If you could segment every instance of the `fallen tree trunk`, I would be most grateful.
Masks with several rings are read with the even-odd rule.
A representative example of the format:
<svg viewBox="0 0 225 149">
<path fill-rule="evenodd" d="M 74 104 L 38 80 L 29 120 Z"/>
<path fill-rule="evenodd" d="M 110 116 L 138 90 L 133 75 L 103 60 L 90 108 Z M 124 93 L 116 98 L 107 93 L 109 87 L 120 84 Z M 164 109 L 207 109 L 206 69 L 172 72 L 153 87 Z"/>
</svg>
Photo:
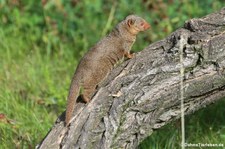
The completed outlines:
<svg viewBox="0 0 225 149">
<path fill-rule="evenodd" d="M 66 128 L 63 123 L 65 117 L 63 113 L 38 147 L 41 149 L 74 148 L 79 148 L 83 149 L 90 148 L 102 149 L 117 148 L 136 148 L 141 141 L 148 136 L 155 130 L 180 117 L 181 113 L 180 106 L 180 82 L 183 78 L 184 104 L 185 114 L 190 114 L 224 97 L 225 97 L 225 7 L 218 12 L 211 14 L 199 19 L 192 19 L 186 22 L 183 27 L 177 30 L 165 39 L 150 45 L 142 51 L 136 54 L 135 58 L 124 62 L 123 64 L 113 70 L 109 77 L 101 86 L 89 104 L 78 103 L 75 108 L 73 120 L 70 126 Z M 184 67 L 184 75 L 182 78 L 179 70 Z M 182 53 L 183 61 L 179 61 Z"/>
</svg>

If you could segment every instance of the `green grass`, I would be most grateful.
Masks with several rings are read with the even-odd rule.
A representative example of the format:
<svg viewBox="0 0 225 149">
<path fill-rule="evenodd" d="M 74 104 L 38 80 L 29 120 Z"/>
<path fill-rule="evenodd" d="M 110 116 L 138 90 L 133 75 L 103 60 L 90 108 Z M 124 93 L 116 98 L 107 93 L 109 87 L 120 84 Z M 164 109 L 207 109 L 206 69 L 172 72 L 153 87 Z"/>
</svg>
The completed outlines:
<svg viewBox="0 0 225 149">
<path fill-rule="evenodd" d="M 43 7 L 39 1 L 31 0 L 12 1 L 0 0 L 0 103 L 0 148 L 34 148 L 47 133 L 56 119 L 65 109 L 66 99 L 71 78 L 79 60 L 86 51 L 103 36 L 107 33 L 121 20 L 130 13 L 135 13 L 144 17 L 152 26 L 152 30 L 145 33 L 140 34 L 133 48 L 134 52 L 140 50 L 153 42 L 164 38 L 170 33 L 181 26 L 185 20 L 195 17 L 200 17 L 212 12 L 220 9 L 223 5 L 223 1 L 214 1 L 210 0 L 200 1 L 193 0 L 189 1 L 185 0 L 181 1 L 173 0 L 169 2 L 163 1 L 159 2 L 151 1 L 135 1 L 121 0 L 116 3 L 110 0 L 105 3 L 101 0 L 91 0 L 79 1 L 76 5 L 72 5 L 70 2 L 61 0 L 50 1 Z M 202 112 L 193 115 L 191 120 L 187 122 L 187 131 L 188 141 L 193 143 L 198 141 L 215 143 L 224 138 L 224 129 L 225 125 L 223 116 L 224 110 L 220 107 L 225 104 L 223 103 L 210 109 L 206 113 Z M 179 129 L 171 124 L 159 131 L 140 145 L 143 148 L 179 147 L 180 134 Z M 204 123 L 208 118 L 212 118 L 214 122 L 213 124 Z M 108 21 L 110 14 L 113 19 Z M 218 113 L 218 117 L 213 113 Z M 209 112 L 212 115 L 208 116 Z"/>
<path fill-rule="evenodd" d="M 196 144 L 200 143 L 204 144 L 206 143 L 219 144 L 223 144 L 225 149 L 225 117 L 224 119 L 225 111 L 225 99 L 222 99 L 222 100 L 214 104 L 210 105 L 205 108 L 200 110 L 194 114 L 186 116 L 185 117 L 185 142 L 187 143 Z M 153 134 L 147 138 L 140 144 L 140 148 L 145 149 L 177 149 L 181 148 L 181 135 L 180 120 L 177 120 L 157 131 L 153 132 Z M 189 147 L 187 148 L 191 148 L 193 147 Z"/>
</svg>

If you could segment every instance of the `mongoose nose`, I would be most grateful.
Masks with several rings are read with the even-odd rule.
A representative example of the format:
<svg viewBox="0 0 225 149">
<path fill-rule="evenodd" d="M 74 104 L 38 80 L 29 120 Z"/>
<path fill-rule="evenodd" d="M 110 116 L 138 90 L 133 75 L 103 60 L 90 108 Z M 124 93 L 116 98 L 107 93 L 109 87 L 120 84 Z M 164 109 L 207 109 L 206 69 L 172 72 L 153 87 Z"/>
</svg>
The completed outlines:
<svg viewBox="0 0 225 149">
<path fill-rule="evenodd" d="M 150 24 L 149 24 L 146 22 L 144 26 L 145 31 L 146 30 L 150 28 L 151 28 Z"/>
</svg>

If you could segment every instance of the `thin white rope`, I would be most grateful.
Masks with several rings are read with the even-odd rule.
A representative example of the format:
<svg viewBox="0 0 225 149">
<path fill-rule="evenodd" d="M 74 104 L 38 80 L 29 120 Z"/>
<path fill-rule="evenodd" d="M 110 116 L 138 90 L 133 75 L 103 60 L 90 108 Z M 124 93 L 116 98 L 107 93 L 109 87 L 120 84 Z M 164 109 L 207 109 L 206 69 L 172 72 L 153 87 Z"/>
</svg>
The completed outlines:
<svg viewBox="0 0 225 149">
<path fill-rule="evenodd" d="M 184 111 L 184 81 L 183 83 L 184 73 L 183 58 L 183 50 L 185 42 L 185 40 L 183 36 L 181 36 L 180 43 L 180 65 L 181 63 L 180 72 L 180 93 L 181 109 L 181 135 L 182 133 L 181 148 L 184 149 L 185 149 L 185 126 Z"/>
</svg>

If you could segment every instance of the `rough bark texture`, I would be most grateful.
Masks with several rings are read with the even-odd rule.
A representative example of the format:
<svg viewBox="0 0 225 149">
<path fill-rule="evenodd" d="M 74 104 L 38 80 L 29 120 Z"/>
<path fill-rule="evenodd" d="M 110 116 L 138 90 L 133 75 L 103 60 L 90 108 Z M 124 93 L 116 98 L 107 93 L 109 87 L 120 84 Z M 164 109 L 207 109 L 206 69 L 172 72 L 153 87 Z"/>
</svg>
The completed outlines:
<svg viewBox="0 0 225 149">
<path fill-rule="evenodd" d="M 225 7 L 218 12 L 211 14 L 199 19 L 192 19 L 186 22 L 183 27 L 177 30 L 165 39 L 150 45 L 142 51 L 136 54 L 135 58 L 124 62 L 123 64 L 113 70 L 109 77 L 99 89 L 89 104 L 78 103 L 75 108 L 73 121 L 69 127 L 65 128 L 63 123 L 64 117 L 63 113 L 48 134 L 39 145 L 39 149 L 54 149 L 61 148 L 65 149 L 72 148 L 90 149 L 128 148 L 126 149 L 136 148 L 141 141 L 148 136 L 155 130 L 180 117 L 180 80 L 183 78 L 184 84 L 184 104 L 185 114 L 190 114 L 209 104 L 217 101 L 225 96 Z M 180 70 L 183 65 L 185 72 L 184 77 L 180 76 Z M 180 57 L 181 51 L 183 54 L 183 63 L 180 62 Z"/>
</svg>

